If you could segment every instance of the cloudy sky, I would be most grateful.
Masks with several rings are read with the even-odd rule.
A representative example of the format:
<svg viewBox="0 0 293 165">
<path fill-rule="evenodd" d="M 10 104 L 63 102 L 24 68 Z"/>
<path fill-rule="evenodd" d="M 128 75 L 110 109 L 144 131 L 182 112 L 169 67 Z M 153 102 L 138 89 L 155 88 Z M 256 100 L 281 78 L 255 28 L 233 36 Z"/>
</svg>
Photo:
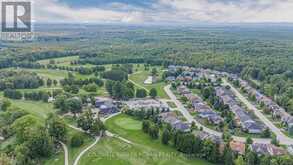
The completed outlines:
<svg viewBox="0 0 293 165">
<path fill-rule="evenodd" d="M 271 22 L 293 22 L 293 0 L 33 0 L 33 10 L 34 20 L 37 22 L 82 22 L 97 23 L 102 22 L 106 23 L 110 22 L 121 23 L 136 23 L 140 24 L 145 23 L 194 23 L 201 22 L 224 23 L 256 23 Z"/>
</svg>

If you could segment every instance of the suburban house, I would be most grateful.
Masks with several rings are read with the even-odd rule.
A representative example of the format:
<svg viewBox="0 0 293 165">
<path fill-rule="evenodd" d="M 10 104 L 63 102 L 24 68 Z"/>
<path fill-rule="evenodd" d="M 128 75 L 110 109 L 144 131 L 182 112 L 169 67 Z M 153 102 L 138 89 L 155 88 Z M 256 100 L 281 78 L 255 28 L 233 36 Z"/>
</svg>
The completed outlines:
<svg viewBox="0 0 293 165">
<path fill-rule="evenodd" d="M 225 146 L 225 144 L 222 138 L 222 137 L 207 133 L 208 132 L 201 131 L 198 133 L 194 133 L 196 134 L 194 135 L 202 140 L 209 140 L 213 142 L 213 143 L 218 145 L 219 147 L 219 148 L 220 153 L 223 153 Z"/>
<path fill-rule="evenodd" d="M 186 86 L 182 85 L 181 84 L 178 88 L 177 86 L 177 92 L 178 90 L 179 94 L 183 95 L 188 94 L 192 93 L 191 92 Z"/>
<path fill-rule="evenodd" d="M 149 109 L 160 110 L 162 112 L 169 111 L 169 106 L 162 102 L 158 100 L 152 99 L 131 99 L 133 100 L 126 101 L 124 102 L 129 109 L 134 109 L 138 110 L 140 109 L 151 110 Z"/>
<path fill-rule="evenodd" d="M 288 130 L 292 128 L 293 124 L 293 117 L 288 113 L 287 113 L 285 109 L 281 107 L 271 99 L 250 86 L 248 82 L 244 80 L 240 79 L 237 79 L 240 81 L 240 85 L 242 88 L 246 90 L 246 92 L 255 96 L 257 102 L 263 104 L 267 110 L 269 110 L 274 118 L 280 118 L 283 123 L 287 126 Z"/>
<path fill-rule="evenodd" d="M 177 79 L 173 76 L 169 76 L 164 80 L 168 81 L 172 82 L 170 81 L 175 81 Z"/>
<path fill-rule="evenodd" d="M 187 98 L 191 103 L 196 112 L 200 113 L 198 115 L 200 118 L 207 119 L 209 123 L 215 124 L 217 125 L 223 122 L 223 118 L 217 113 L 212 110 L 202 99 L 197 96 L 196 96 L 190 92 L 190 91 L 186 86 L 182 85 L 177 88 L 177 89 L 179 93 Z"/>
<path fill-rule="evenodd" d="M 270 144 L 255 143 L 250 146 L 252 151 L 258 154 L 259 155 L 266 155 L 275 156 L 284 155 L 288 152 L 286 150 L 280 147 L 278 147 L 274 145 Z"/>
<path fill-rule="evenodd" d="M 227 89 L 223 87 L 216 87 L 216 95 L 220 97 L 224 104 L 228 105 L 230 110 L 235 114 L 235 120 L 241 127 L 243 131 L 254 134 L 258 134 L 260 133 L 265 129 L 264 126 L 259 123 L 258 123 L 251 118 L 249 114 L 245 111 L 245 109 L 238 105 L 238 104 L 235 97 L 232 93 L 232 92 Z"/>
<path fill-rule="evenodd" d="M 168 68 L 168 72 L 171 73 L 175 73 L 177 71 L 177 67 L 174 65 L 169 65 Z"/>
<path fill-rule="evenodd" d="M 188 123 L 184 122 L 183 122 L 177 118 L 177 115 L 173 112 L 164 112 L 159 115 L 160 120 L 165 123 L 170 124 L 173 129 L 182 131 L 183 132 L 189 132 L 190 130 L 190 125 Z"/>
<path fill-rule="evenodd" d="M 118 108 L 117 107 L 114 103 L 112 99 L 111 98 L 101 97 L 96 97 L 95 106 L 95 110 L 92 111 L 95 113 L 97 113 L 101 115 L 108 115 L 119 112 Z"/>
<path fill-rule="evenodd" d="M 236 153 L 242 155 L 246 154 L 245 153 L 245 150 L 246 146 L 245 148 L 245 143 L 233 140 L 231 141 L 230 141 L 229 145 L 231 150 Z"/>
</svg>

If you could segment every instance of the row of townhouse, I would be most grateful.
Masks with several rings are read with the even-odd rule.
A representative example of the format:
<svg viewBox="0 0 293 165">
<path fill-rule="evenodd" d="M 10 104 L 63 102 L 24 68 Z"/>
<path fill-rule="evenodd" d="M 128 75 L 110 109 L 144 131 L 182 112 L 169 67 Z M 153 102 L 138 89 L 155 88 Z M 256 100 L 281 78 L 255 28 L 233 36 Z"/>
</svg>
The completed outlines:
<svg viewBox="0 0 293 165">
<path fill-rule="evenodd" d="M 177 89 L 180 94 L 184 96 L 189 100 L 193 107 L 195 111 L 199 113 L 198 116 L 201 118 L 206 119 L 211 123 L 217 125 L 219 125 L 222 121 L 223 123 L 223 118 L 217 113 L 210 108 L 200 97 L 196 96 L 193 94 L 191 92 L 186 86 L 182 85 L 177 88 Z"/>
<path fill-rule="evenodd" d="M 194 68 L 195 67 L 179 66 L 171 65 L 169 66 L 168 67 L 168 74 L 169 72 L 171 76 L 167 77 L 166 80 L 169 81 L 173 81 L 178 80 L 182 82 L 188 83 L 194 80 L 197 80 L 204 77 L 211 80 L 211 82 L 216 82 L 217 78 L 217 75 L 221 73 L 219 72 L 215 72 L 211 70 Z M 178 69 L 179 71 L 179 69 L 183 72 L 179 75 L 177 75 L 175 74 Z"/>
<path fill-rule="evenodd" d="M 167 111 L 169 110 L 169 106 L 165 103 L 155 99 L 151 99 L 145 98 L 147 99 L 132 99 L 124 102 L 124 103 L 129 109 L 138 110 L 142 109 L 149 110 L 153 109 L 155 110 L 159 110 L 161 112 Z"/>
<path fill-rule="evenodd" d="M 264 155 L 277 156 L 284 155 L 288 153 L 285 148 L 279 147 L 278 147 L 272 144 L 254 143 L 250 145 L 249 144 L 249 149 L 259 155 Z M 202 140 L 211 140 L 213 143 L 218 145 L 220 153 L 223 153 L 225 144 L 221 137 L 211 134 L 210 134 L 206 132 L 202 131 L 198 133 L 195 133 L 195 136 L 200 138 Z M 238 141 L 234 140 L 232 140 L 229 142 L 229 146 L 231 150 L 235 153 L 242 155 L 245 155 L 246 147 L 245 143 L 243 142 Z"/>
<path fill-rule="evenodd" d="M 290 114 L 286 112 L 284 108 L 281 107 L 271 99 L 263 94 L 257 90 L 251 87 L 248 82 L 237 77 L 233 77 L 234 80 L 239 80 L 241 88 L 243 88 L 248 94 L 256 96 L 255 97 L 257 102 L 264 105 L 268 110 L 272 112 L 273 117 L 278 118 L 280 118 L 282 122 L 286 124 L 289 127 L 287 128 L 292 128 L 293 126 L 293 118 Z"/>
<path fill-rule="evenodd" d="M 224 87 L 216 87 L 216 95 L 222 100 L 224 104 L 228 105 L 230 110 L 235 114 L 235 118 L 238 124 L 241 126 L 242 130 L 243 130 L 249 133 L 258 134 L 262 132 L 265 129 L 264 126 L 257 122 L 252 119 L 246 111 L 245 109 L 240 106 L 237 102 L 235 97 L 232 92 L 227 89 Z"/>
<path fill-rule="evenodd" d="M 183 132 L 189 132 L 191 131 L 190 126 L 190 124 L 182 121 L 179 119 L 178 118 L 175 112 L 166 112 L 159 114 L 159 119 L 164 123 L 170 124 L 171 127 L 176 130 Z"/>
<path fill-rule="evenodd" d="M 272 144 L 270 144 L 254 143 L 250 145 L 250 149 L 254 152 L 259 155 L 264 155 L 277 156 L 284 155 L 288 153 L 285 148 L 278 147 Z"/>
</svg>

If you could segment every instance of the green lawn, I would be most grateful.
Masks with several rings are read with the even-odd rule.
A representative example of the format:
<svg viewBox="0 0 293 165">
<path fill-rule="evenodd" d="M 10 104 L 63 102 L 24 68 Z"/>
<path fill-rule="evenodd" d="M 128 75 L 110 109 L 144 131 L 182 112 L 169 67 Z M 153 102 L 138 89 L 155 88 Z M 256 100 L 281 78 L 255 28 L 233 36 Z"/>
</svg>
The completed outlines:
<svg viewBox="0 0 293 165">
<path fill-rule="evenodd" d="M 54 154 L 48 159 L 43 160 L 44 165 L 64 165 L 64 152 L 65 151 L 61 150 L 57 153 L 59 154 Z"/>
<path fill-rule="evenodd" d="M 177 108 L 176 104 L 174 102 L 170 101 L 167 102 L 168 106 L 170 106 L 172 108 Z"/>
<path fill-rule="evenodd" d="M 72 67 L 74 68 L 81 67 L 85 67 L 90 68 L 96 66 L 91 64 L 81 65 L 71 65 L 71 62 L 79 59 L 79 56 L 69 56 L 67 57 L 56 58 L 50 59 L 36 61 L 39 63 L 45 65 L 49 64 L 50 60 L 54 60 L 55 62 L 54 66 L 55 65 L 60 66 Z"/>
<path fill-rule="evenodd" d="M 79 58 L 79 56 L 67 56 L 69 57 L 64 57 L 58 58 L 48 59 L 36 61 L 39 63 L 45 65 L 49 64 L 50 60 L 54 60 L 56 65 L 65 66 L 70 66 L 70 62 L 76 60 L 80 59 Z"/>
<path fill-rule="evenodd" d="M 94 138 L 90 137 L 90 136 L 83 133 L 81 133 L 73 129 L 69 128 L 68 131 L 68 136 L 66 145 L 67 145 L 69 153 L 69 164 L 73 164 L 74 161 L 78 154 L 87 147 L 94 142 Z M 76 148 L 72 147 L 71 148 L 70 142 L 70 138 L 75 134 L 77 133 L 78 134 L 81 134 L 83 138 L 81 138 L 85 141 L 84 142 L 82 146 Z"/>
<path fill-rule="evenodd" d="M 49 113 L 56 113 L 57 110 L 53 108 L 53 104 L 46 103 L 42 102 L 33 101 L 15 100 L 10 100 L 12 101 L 12 105 L 22 109 L 31 114 L 39 118 L 44 119 L 46 118 Z"/>
<path fill-rule="evenodd" d="M 58 111 L 57 110 L 53 108 L 53 104 L 46 103 L 42 102 L 31 101 L 17 100 L 11 100 L 13 106 L 18 107 L 35 116 L 39 119 L 43 121 L 44 121 L 48 114 L 51 113 L 55 113 Z M 83 137 L 84 141 L 84 143 L 81 147 L 75 148 L 70 147 L 70 139 L 72 135 L 79 132 L 73 129 L 68 127 L 68 132 L 67 145 L 69 152 L 69 160 L 70 164 L 72 164 L 76 156 L 85 148 L 92 143 L 93 143 L 94 139 L 91 137 L 83 133 L 81 133 Z M 51 155 L 53 156 L 49 158 L 43 161 L 45 165 L 50 165 L 54 164 L 55 165 L 64 164 L 64 155 L 63 150 L 59 150 L 59 154 Z M 65 120 L 66 123 L 71 124 L 71 122 L 67 120 Z M 10 141 L 13 141 L 13 139 L 7 139 L 10 140 L 6 142 L 7 143 Z M 2 147 L 6 143 L 0 145 Z"/>
<path fill-rule="evenodd" d="M 135 120 L 128 116 L 122 114 L 109 119 L 106 123 L 107 128 L 111 131 L 131 141 L 136 144 L 129 145 L 115 138 L 102 138 L 100 142 L 93 148 L 81 158 L 80 165 L 95 164 L 124 165 L 176 165 L 180 164 L 191 165 L 208 165 L 211 163 L 198 159 L 189 159 L 179 152 L 169 146 L 165 146 L 161 144 L 160 140 L 153 140 L 147 135 L 142 132 L 140 128 L 142 123 L 141 121 Z"/>
<path fill-rule="evenodd" d="M 149 75 L 150 71 L 148 71 L 142 70 L 142 67 L 138 67 L 140 68 L 136 70 L 138 71 L 134 73 L 129 76 L 129 79 L 133 81 L 138 84 L 137 86 L 138 88 L 142 88 L 142 87 L 147 89 L 148 90 L 152 89 L 153 88 L 157 89 L 158 95 L 160 98 L 164 98 L 169 99 L 169 98 L 165 92 L 163 88 L 166 86 L 165 82 L 161 81 L 161 79 L 160 78 L 162 73 L 161 68 L 157 67 L 157 69 L 159 73 L 158 77 L 159 79 L 160 80 L 156 83 L 149 85 L 144 84 L 144 82 L 147 78 Z"/>
<path fill-rule="evenodd" d="M 45 79 L 49 79 L 47 78 L 59 80 L 64 79 L 64 77 L 67 77 L 67 73 L 69 72 L 61 70 L 45 69 L 29 69 L 21 68 L 21 70 L 22 70 L 30 72 L 34 72 L 36 73 L 41 77 Z M 9 70 L 17 70 L 14 68 L 8 68 L 10 69 L 6 69 Z"/>
<path fill-rule="evenodd" d="M 106 97 L 109 96 L 109 93 L 107 92 L 105 87 L 103 86 L 104 87 L 99 87 L 96 92 L 88 92 L 82 89 L 79 90 L 79 94 L 86 94 L 86 95 L 90 94 L 94 94 L 98 96 L 102 96 Z"/>
</svg>

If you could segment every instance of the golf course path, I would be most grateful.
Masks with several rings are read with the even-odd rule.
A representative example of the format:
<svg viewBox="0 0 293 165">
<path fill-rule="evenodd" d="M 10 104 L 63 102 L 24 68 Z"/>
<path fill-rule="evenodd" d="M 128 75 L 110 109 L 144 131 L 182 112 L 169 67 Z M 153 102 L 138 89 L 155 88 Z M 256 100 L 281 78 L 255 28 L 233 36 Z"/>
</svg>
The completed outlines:
<svg viewBox="0 0 293 165">
<path fill-rule="evenodd" d="M 68 154 L 68 148 L 67 147 L 63 142 L 59 141 L 60 145 L 61 144 L 64 151 L 64 165 L 69 165 Z"/>
<path fill-rule="evenodd" d="M 119 139 L 124 142 L 129 144 L 133 144 L 134 143 L 116 134 L 114 134 L 108 131 L 105 132 L 107 136 L 112 137 L 118 138 Z"/>
<path fill-rule="evenodd" d="M 126 143 L 130 144 L 134 144 L 134 143 L 116 134 L 112 133 L 108 131 L 105 132 L 107 136 L 112 137 L 113 137 L 117 138 Z M 105 118 L 103 118 L 101 119 L 104 124 L 108 119 L 109 119 L 116 116 L 121 114 L 121 112 L 119 112 L 114 114 L 113 114 Z"/>
<path fill-rule="evenodd" d="M 138 84 L 132 80 L 131 79 L 127 80 L 129 81 L 135 85 L 136 86 L 140 88 L 144 89 L 148 92 L 150 91 L 148 89 L 144 87 L 139 84 Z"/>
<path fill-rule="evenodd" d="M 81 157 L 89 150 L 97 144 L 101 137 L 99 136 L 97 136 L 94 142 L 95 143 L 93 143 L 82 151 L 80 153 L 75 160 L 73 164 L 74 165 L 78 165 L 78 163 Z"/>
</svg>

